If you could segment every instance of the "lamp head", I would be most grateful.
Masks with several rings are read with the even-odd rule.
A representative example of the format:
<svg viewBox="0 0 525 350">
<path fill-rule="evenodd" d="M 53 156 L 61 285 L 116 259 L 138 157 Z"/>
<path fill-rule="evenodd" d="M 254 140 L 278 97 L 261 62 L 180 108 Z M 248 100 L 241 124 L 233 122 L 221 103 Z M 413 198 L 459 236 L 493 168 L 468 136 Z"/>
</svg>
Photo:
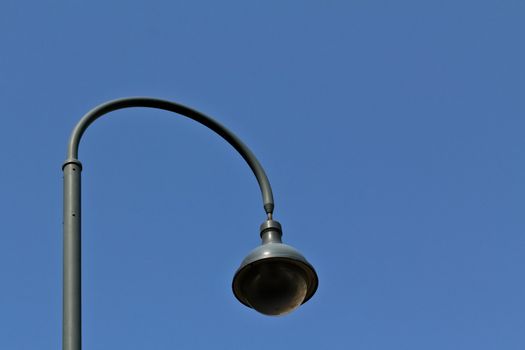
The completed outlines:
<svg viewBox="0 0 525 350">
<path fill-rule="evenodd" d="M 281 226 L 277 221 L 268 220 L 260 226 L 262 245 L 251 251 L 242 262 L 233 279 L 232 286 L 234 294 L 241 303 L 258 311 L 263 314 L 275 316 L 287 314 L 310 299 L 316 291 L 318 284 L 318 278 L 314 269 L 300 253 L 294 248 L 281 242 L 282 231 Z"/>
</svg>

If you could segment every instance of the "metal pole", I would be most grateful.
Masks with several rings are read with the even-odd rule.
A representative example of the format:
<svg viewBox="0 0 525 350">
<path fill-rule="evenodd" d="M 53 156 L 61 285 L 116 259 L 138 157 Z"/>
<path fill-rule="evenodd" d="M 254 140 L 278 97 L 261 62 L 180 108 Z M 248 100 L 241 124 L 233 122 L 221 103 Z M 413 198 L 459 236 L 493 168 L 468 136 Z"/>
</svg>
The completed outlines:
<svg viewBox="0 0 525 350">
<path fill-rule="evenodd" d="M 96 107 L 83 116 L 74 129 L 69 140 L 67 158 L 63 165 L 64 180 L 63 263 L 63 350 L 81 350 L 81 175 L 82 165 L 77 158 L 80 139 L 89 125 L 104 114 L 120 109 L 134 107 L 143 107 L 160 109 L 170 111 L 192 119 L 206 126 L 218 134 L 236 149 L 252 170 L 258 182 L 263 199 L 263 206 L 269 220 L 271 220 L 274 208 L 274 201 L 271 187 L 264 170 L 251 150 L 232 132 L 213 119 L 197 111 L 173 102 L 145 97 L 131 97 L 110 101 Z"/>
<path fill-rule="evenodd" d="M 81 350 L 81 169 L 81 165 L 79 161 L 73 162 L 65 163 L 63 167 L 64 190 L 63 227 L 63 339 L 63 350 Z"/>
</svg>

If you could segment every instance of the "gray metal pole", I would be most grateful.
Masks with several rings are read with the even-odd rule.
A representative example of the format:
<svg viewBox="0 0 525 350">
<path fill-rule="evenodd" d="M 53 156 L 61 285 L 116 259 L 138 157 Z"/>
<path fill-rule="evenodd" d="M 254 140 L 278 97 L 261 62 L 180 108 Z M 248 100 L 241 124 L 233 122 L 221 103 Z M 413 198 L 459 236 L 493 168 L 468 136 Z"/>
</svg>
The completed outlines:
<svg viewBox="0 0 525 350">
<path fill-rule="evenodd" d="M 81 350 L 81 170 L 82 168 L 80 162 L 70 162 L 63 165 L 64 188 L 63 229 L 63 339 L 63 350 Z"/>
<path fill-rule="evenodd" d="M 145 97 L 131 97 L 111 101 L 96 107 L 83 116 L 74 129 L 69 140 L 67 158 L 62 167 L 64 175 L 64 215 L 63 229 L 64 233 L 63 258 L 63 350 L 81 350 L 81 175 L 82 165 L 77 158 L 80 139 L 89 125 L 104 114 L 120 109 L 134 107 L 143 107 L 160 109 L 170 111 L 192 119 L 206 126 L 218 134 L 237 150 L 252 170 L 258 182 L 263 199 L 263 208 L 271 221 L 274 208 L 273 192 L 264 170 L 250 149 L 234 134 L 215 120 L 197 111 L 173 102 Z"/>
</svg>

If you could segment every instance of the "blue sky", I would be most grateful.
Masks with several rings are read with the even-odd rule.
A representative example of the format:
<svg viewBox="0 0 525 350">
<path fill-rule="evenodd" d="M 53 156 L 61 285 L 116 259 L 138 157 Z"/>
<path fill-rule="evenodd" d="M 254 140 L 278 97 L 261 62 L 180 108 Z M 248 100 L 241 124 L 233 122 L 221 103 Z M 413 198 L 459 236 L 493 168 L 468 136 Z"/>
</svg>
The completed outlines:
<svg viewBox="0 0 525 350">
<path fill-rule="evenodd" d="M 524 5 L 522 1 L 179 1 L 4 1 L 0 5 L 0 158 L 3 165 L 0 174 L 0 349 L 59 349 L 61 344 L 62 164 L 70 131 L 81 116 L 95 105 L 118 97 L 142 95 L 168 99 L 196 108 L 228 126 L 254 151 L 268 173 L 276 198 L 275 218 L 283 224 L 285 242 L 298 247 L 316 268 L 320 278 L 318 294 L 293 314 L 278 318 L 264 317 L 238 303 L 231 292 L 231 277 L 245 254 L 259 243 L 258 226 L 265 219 L 255 178 L 238 154 L 220 138 L 194 122 L 166 112 L 141 109 L 115 112 L 91 125 L 80 146 L 79 158 L 83 163 L 83 343 L 85 349 L 394 349 L 525 349 L 525 216 L 525 140 Z"/>
</svg>

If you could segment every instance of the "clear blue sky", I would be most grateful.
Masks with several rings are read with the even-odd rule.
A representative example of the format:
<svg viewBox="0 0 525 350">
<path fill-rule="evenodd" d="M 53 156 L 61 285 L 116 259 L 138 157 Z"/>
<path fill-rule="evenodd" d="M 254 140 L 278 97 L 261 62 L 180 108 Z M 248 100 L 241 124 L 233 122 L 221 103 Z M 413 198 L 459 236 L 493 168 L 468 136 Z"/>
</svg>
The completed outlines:
<svg viewBox="0 0 525 350">
<path fill-rule="evenodd" d="M 214 117 L 237 133 L 252 149 L 266 169 L 276 196 L 276 218 L 283 224 L 285 241 L 299 248 L 317 269 L 321 284 L 314 298 L 290 316 L 269 319 L 239 304 L 231 292 L 231 279 L 243 256 L 259 243 L 258 226 L 264 219 L 259 190 L 249 169 L 231 147 L 204 127 L 171 113 L 141 109 L 117 112 L 92 124 L 79 147 L 83 164 L 83 349 L 329 349 L 382 350 L 525 349 L 525 45 L 525 4 L 522 0 L 368 1 L 24 1 L 4 0 L 0 5 L 0 162 L 0 350 L 59 349 L 61 344 L 62 164 L 70 131 L 84 113 L 101 102 L 124 96 L 145 95 L 179 101 Z"/>
</svg>

